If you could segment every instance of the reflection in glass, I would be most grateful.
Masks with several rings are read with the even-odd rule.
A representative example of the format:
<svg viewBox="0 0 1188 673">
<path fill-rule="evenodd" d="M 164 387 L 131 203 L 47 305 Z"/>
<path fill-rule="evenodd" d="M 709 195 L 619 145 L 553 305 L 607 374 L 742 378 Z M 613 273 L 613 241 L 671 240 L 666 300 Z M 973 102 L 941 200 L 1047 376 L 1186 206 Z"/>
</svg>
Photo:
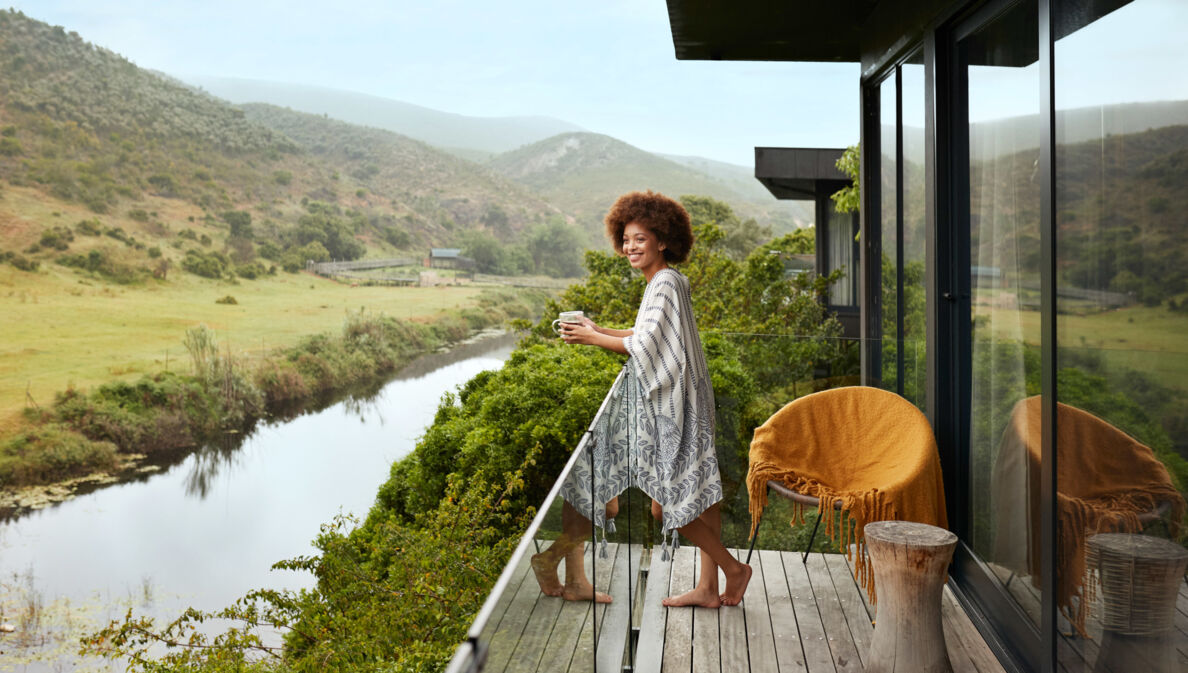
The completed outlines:
<svg viewBox="0 0 1188 673">
<path fill-rule="evenodd" d="M 1054 2 L 1056 138 L 1057 396 L 1060 402 L 1100 417 L 1129 442 L 1144 447 L 1143 459 L 1118 463 L 1096 443 L 1058 443 L 1057 464 L 1083 465 L 1081 472 L 1058 471 L 1058 492 L 1070 496 L 1094 487 L 1100 474 L 1137 485 L 1127 499 L 1133 517 L 1125 525 L 1100 526 L 1092 519 L 1061 531 L 1060 549 L 1085 539 L 1085 555 L 1069 554 L 1058 560 L 1058 586 L 1085 586 L 1058 657 L 1066 670 L 1124 671 L 1181 671 L 1188 665 L 1188 636 L 1174 604 L 1187 602 L 1182 495 L 1169 485 L 1188 486 L 1188 310 L 1188 239 L 1185 235 L 1188 192 L 1188 94 L 1182 84 L 1188 56 L 1182 45 L 1183 26 L 1188 24 L 1188 4 L 1171 0 L 1133 0 L 1109 12 L 1080 3 Z M 1056 431 L 1066 432 L 1061 415 Z"/>
<path fill-rule="evenodd" d="M 898 122 L 896 77 L 892 73 L 880 86 L 880 217 L 881 245 L 882 251 L 880 265 L 881 334 L 882 338 L 881 361 L 882 376 L 881 387 L 894 391 L 898 390 L 898 321 L 897 317 L 898 295 L 897 267 L 900 261 L 898 255 L 898 160 L 896 130 Z"/>
<path fill-rule="evenodd" d="M 1003 470 L 1001 441 L 1016 404 L 1031 392 L 1038 392 L 1040 327 L 1038 316 L 1040 204 L 1039 159 L 1039 70 L 1035 61 L 1036 9 L 1033 1 L 1018 4 L 959 43 L 959 56 L 968 81 L 968 200 L 971 276 L 971 382 L 969 492 L 972 547 L 1009 588 L 1028 593 L 1027 597 L 1014 596 L 1033 621 L 1039 622 L 1039 603 L 1032 600 L 1039 584 L 1029 565 L 1016 563 L 1012 535 L 1038 530 L 1039 520 L 1027 503 L 1040 495 L 1020 471 Z"/>
<path fill-rule="evenodd" d="M 918 53 L 900 67 L 902 94 L 902 183 L 903 212 L 902 237 L 903 257 L 901 263 L 903 316 L 902 321 L 903 396 L 923 410 L 927 408 L 927 399 L 925 237 L 926 200 L 925 181 L 925 76 L 922 53 Z"/>
<path fill-rule="evenodd" d="M 844 275 L 830 287 L 828 301 L 831 306 L 846 307 L 856 307 L 858 303 L 858 281 L 854 215 L 849 213 L 839 213 L 834 202 L 830 199 L 826 205 L 826 215 L 827 247 L 829 260 L 827 270 L 843 269 Z"/>
</svg>

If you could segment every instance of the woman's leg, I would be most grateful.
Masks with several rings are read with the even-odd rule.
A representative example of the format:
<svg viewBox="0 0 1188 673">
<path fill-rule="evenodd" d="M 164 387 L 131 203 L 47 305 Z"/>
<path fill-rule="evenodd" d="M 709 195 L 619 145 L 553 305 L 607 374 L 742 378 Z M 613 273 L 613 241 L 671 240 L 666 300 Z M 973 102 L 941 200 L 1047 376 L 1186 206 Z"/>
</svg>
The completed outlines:
<svg viewBox="0 0 1188 673">
<path fill-rule="evenodd" d="M 721 542 L 720 506 L 715 504 L 678 531 L 699 547 L 701 564 L 698 583 L 692 591 L 664 599 L 663 604 L 671 607 L 691 605 L 706 607 L 731 606 L 739 604 L 750 580 L 752 569 L 734 558 Z M 719 595 L 718 576 L 719 567 L 726 576 L 726 590 Z M 654 504 L 653 513 L 660 505 Z"/>
<path fill-rule="evenodd" d="M 591 522 L 579 513 L 568 501 L 563 501 L 562 512 L 562 533 L 547 550 L 531 557 L 530 562 L 540 588 L 545 595 L 562 597 L 568 600 L 588 600 L 592 598 L 601 603 L 611 603 L 611 598 L 608 594 L 596 591 L 585 575 L 584 564 L 584 541 L 590 536 Z M 566 559 L 565 584 L 561 584 L 558 577 L 557 568 L 562 558 Z M 612 511 L 618 513 L 617 497 L 607 504 L 608 516 L 613 516 Z"/>
</svg>

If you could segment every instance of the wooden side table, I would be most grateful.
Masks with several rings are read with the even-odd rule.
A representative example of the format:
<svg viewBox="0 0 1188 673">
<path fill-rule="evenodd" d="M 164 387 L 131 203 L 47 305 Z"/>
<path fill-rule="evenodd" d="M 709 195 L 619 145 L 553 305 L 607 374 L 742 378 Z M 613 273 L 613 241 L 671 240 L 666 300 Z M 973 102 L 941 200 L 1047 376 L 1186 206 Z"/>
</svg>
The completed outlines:
<svg viewBox="0 0 1188 673">
<path fill-rule="evenodd" d="M 867 673 L 951 673 L 953 669 L 947 653 L 941 618 L 942 591 L 947 577 L 947 570 L 957 543 L 957 536 L 951 532 L 931 525 L 902 521 L 880 521 L 867 524 L 864 528 L 865 541 L 874 574 L 877 597 L 877 616 L 866 669 Z"/>
<path fill-rule="evenodd" d="M 1133 671 L 1156 673 L 1176 673 L 1180 670 L 1174 640 L 1174 619 L 1178 591 L 1188 565 L 1188 550 L 1168 540 L 1139 534 L 1105 533 L 1089 536 L 1086 546 L 1086 570 L 1097 573 L 1103 606 L 1101 617 L 1103 634 L 1098 657 L 1094 666 L 1095 673 L 1117 673 Z"/>
</svg>

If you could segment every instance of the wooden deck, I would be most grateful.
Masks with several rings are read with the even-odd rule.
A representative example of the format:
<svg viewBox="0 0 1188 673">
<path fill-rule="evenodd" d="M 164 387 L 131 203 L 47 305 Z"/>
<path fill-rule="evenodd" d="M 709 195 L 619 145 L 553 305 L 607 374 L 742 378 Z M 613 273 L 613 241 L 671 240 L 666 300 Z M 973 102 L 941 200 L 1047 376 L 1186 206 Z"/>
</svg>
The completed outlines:
<svg viewBox="0 0 1188 673">
<path fill-rule="evenodd" d="M 587 573 L 592 561 L 600 590 L 608 590 L 615 600 L 609 605 L 572 602 L 542 595 L 525 559 L 483 633 L 489 648 L 484 670 L 495 673 L 622 672 L 753 673 L 837 673 L 862 672 L 868 651 L 874 612 L 854 580 L 844 555 L 812 553 L 804 564 L 799 553 L 757 550 L 752 558 L 753 576 L 742 606 L 717 610 L 700 608 L 665 608 L 659 603 L 664 596 L 693 588 L 698 573 L 696 548 L 685 546 L 678 550 L 672 563 L 648 560 L 649 553 L 637 546 L 610 544 L 607 559 L 595 558 L 587 551 Z M 989 673 L 1003 670 L 947 587 L 941 604 L 946 642 L 955 673 Z M 629 644 L 638 642 L 632 654 Z"/>
</svg>

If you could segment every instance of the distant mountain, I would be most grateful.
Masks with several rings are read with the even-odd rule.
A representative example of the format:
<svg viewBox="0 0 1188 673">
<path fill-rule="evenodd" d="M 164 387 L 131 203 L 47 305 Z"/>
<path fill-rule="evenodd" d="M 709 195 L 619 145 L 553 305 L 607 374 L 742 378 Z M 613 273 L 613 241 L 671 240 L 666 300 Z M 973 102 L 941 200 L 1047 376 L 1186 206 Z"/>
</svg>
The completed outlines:
<svg viewBox="0 0 1188 673">
<path fill-rule="evenodd" d="M 495 170 L 540 194 L 548 201 L 573 214 L 593 233 L 599 230 L 602 217 L 618 195 L 631 190 L 650 189 L 675 197 L 687 194 L 707 195 L 730 203 L 741 217 L 754 217 L 779 233 L 804 222 L 803 216 L 791 202 L 778 202 L 755 181 L 756 190 L 732 175 L 723 178 L 644 151 L 609 136 L 590 133 L 565 133 L 497 156 L 488 163 Z"/>
<path fill-rule="evenodd" d="M 396 100 L 336 89 L 259 80 L 195 76 L 182 78 L 214 95 L 234 103 L 267 103 L 309 113 L 328 116 L 342 121 L 393 131 L 451 151 L 456 147 L 459 154 L 469 159 L 477 158 L 474 152 L 501 153 L 561 133 L 584 130 L 574 124 L 543 116 L 503 117 L 474 117 L 440 111 Z"/>
</svg>

